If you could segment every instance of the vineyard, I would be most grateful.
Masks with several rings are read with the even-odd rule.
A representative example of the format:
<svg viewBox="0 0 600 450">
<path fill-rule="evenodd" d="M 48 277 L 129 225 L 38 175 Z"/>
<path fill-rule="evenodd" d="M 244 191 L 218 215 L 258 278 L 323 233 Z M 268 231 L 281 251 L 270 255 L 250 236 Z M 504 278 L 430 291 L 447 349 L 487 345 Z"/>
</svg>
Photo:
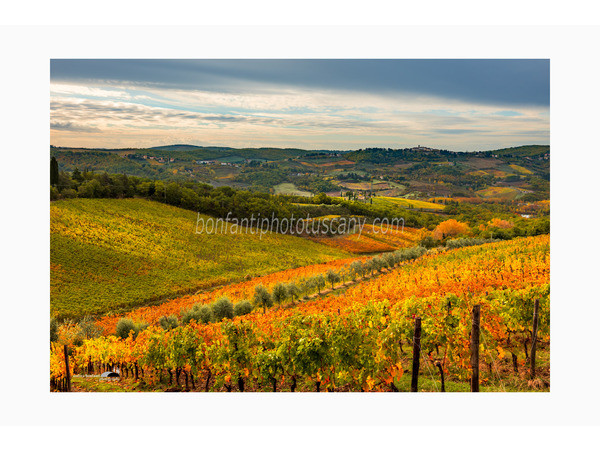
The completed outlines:
<svg viewBox="0 0 600 450">
<path fill-rule="evenodd" d="M 208 299 L 189 297 L 167 310 L 152 314 L 151 308 L 138 313 L 151 324 L 146 328 L 122 338 L 112 335 L 111 325 L 106 321 L 105 335 L 70 346 L 68 361 L 73 374 L 88 375 L 115 368 L 138 390 L 255 391 L 408 391 L 415 340 L 419 343 L 420 375 L 426 390 L 439 391 L 444 383 L 449 390 L 469 390 L 472 316 L 473 306 L 480 305 L 481 321 L 479 346 L 482 390 L 547 390 L 549 386 L 549 364 L 546 360 L 549 343 L 549 235 L 543 235 L 443 251 L 431 251 L 413 261 L 388 260 L 379 270 L 380 276 L 365 273 L 361 282 L 344 290 L 289 303 L 206 324 L 194 321 L 170 328 L 157 326 L 156 317 Z M 54 389 L 62 389 L 66 375 L 65 351 L 54 343 L 51 352 L 51 378 Z M 535 378 L 529 379 L 523 375 L 529 359 L 532 339 L 536 340 L 544 362 Z M 236 300 L 249 297 L 255 284 L 238 285 L 229 295 Z M 300 275 L 291 271 L 262 282 L 267 285 Z M 532 330 L 535 300 L 539 301 L 539 318 L 536 329 Z M 421 335 L 418 341 L 414 333 L 417 317 L 421 323 Z M 507 381 L 511 376 L 523 380 L 518 386 Z M 322 271 L 313 267 L 305 275 Z"/>
<path fill-rule="evenodd" d="M 332 236 L 319 236 L 309 238 L 310 240 L 348 252 L 358 254 L 370 254 L 384 252 L 388 252 L 402 248 L 416 246 L 420 238 L 422 237 L 419 230 L 402 226 L 401 222 L 392 226 L 384 226 L 369 224 L 365 224 L 361 233 L 356 232 L 352 234 Z"/>
<path fill-rule="evenodd" d="M 303 280 L 316 275 L 323 274 L 330 270 L 338 270 L 354 261 L 360 261 L 362 258 L 349 258 L 287 270 L 282 271 L 238 283 L 234 283 L 211 290 L 173 299 L 159 305 L 136 308 L 132 312 L 122 315 L 109 314 L 99 318 L 95 323 L 102 329 L 104 334 L 114 334 L 117 322 L 124 317 L 129 318 L 136 322 L 143 322 L 151 324 L 158 324 L 160 317 L 176 314 L 197 304 L 208 304 L 222 297 L 226 297 L 235 303 L 244 300 L 251 298 L 257 285 L 261 284 L 271 290 L 275 284 L 289 282 L 296 280 Z"/>
<path fill-rule="evenodd" d="M 197 215 L 193 212 L 150 201 L 135 199 L 71 199 L 66 201 L 55 201 L 51 206 L 51 315 L 60 318 L 74 318 L 123 310 L 243 279 L 247 276 L 258 276 L 287 269 L 347 258 L 352 255 L 345 251 L 293 236 L 267 233 L 260 238 L 257 234 L 245 233 L 236 235 L 195 233 Z"/>
</svg>

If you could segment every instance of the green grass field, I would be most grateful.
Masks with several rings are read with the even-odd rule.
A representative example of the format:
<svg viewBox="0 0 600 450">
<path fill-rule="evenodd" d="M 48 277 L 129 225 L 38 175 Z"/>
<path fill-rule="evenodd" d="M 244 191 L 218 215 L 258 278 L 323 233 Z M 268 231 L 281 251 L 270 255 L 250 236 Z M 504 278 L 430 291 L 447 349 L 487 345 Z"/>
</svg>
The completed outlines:
<svg viewBox="0 0 600 450">
<path fill-rule="evenodd" d="M 274 187 L 274 194 L 294 195 L 307 197 L 311 197 L 312 193 L 307 191 L 303 191 L 299 189 L 292 183 L 280 183 Z"/>
<path fill-rule="evenodd" d="M 246 276 L 262 275 L 286 269 L 348 257 L 349 253 L 300 238 L 267 233 L 260 238 L 258 234 L 196 234 L 196 213 L 155 202 L 138 199 L 74 199 L 52 202 L 51 207 L 51 315 L 62 318 L 122 311 L 192 291 L 242 279 Z"/>
</svg>

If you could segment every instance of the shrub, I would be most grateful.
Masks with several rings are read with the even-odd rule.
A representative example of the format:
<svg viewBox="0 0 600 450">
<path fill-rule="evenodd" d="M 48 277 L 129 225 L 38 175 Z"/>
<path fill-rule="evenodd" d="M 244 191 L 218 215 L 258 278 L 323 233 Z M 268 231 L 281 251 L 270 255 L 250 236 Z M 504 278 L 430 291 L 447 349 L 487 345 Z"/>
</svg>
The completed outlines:
<svg viewBox="0 0 600 450">
<path fill-rule="evenodd" d="M 214 318 L 216 321 L 220 321 L 226 318 L 232 319 L 234 316 L 234 309 L 233 305 L 229 299 L 224 296 L 219 299 L 213 303 L 211 307 Z"/>
<path fill-rule="evenodd" d="M 372 259 L 368 259 L 370 260 L 366 260 L 363 265 L 363 270 L 364 276 L 371 275 L 375 269 L 374 268 L 374 264 Z"/>
<path fill-rule="evenodd" d="M 163 316 L 159 319 L 159 323 L 160 327 L 167 331 L 178 327 L 179 323 L 177 318 L 174 314 L 169 316 Z"/>
<path fill-rule="evenodd" d="M 415 247 L 397 250 L 395 253 L 399 263 L 401 262 L 415 259 L 427 253 L 427 248 L 420 246 L 419 247 Z"/>
<path fill-rule="evenodd" d="M 121 338 L 124 339 L 128 337 L 130 333 L 130 331 L 134 331 L 134 338 L 137 334 L 136 326 L 132 320 L 127 318 L 123 318 L 118 321 L 116 328 L 116 335 Z"/>
<path fill-rule="evenodd" d="M 486 243 L 497 242 L 500 240 L 498 239 L 493 239 L 471 238 L 461 238 L 457 239 L 448 240 L 446 243 L 447 248 L 453 249 L 458 248 L 477 245 L 481 245 Z"/>
<path fill-rule="evenodd" d="M 127 318 L 123 318 L 118 321 L 116 328 L 116 335 L 124 339 L 129 336 L 130 331 L 134 331 L 133 337 L 136 338 L 139 333 L 145 330 L 149 326 L 147 322 L 134 323 L 132 319 Z"/>
<path fill-rule="evenodd" d="M 213 311 L 212 311 L 211 307 L 207 305 L 204 305 L 199 308 L 199 313 L 200 319 L 203 324 L 207 324 L 214 321 Z"/>
<path fill-rule="evenodd" d="M 200 305 L 196 303 L 193 307 L 183 312 L 181 322 L 183 325 L 187 325 L 189 323 L 193 320 L 197 323 L 202 323 L 201 315 L 200 310 Z"/>
<path fill-rule="evenodd" d="M 426 248 L 433 248 L 437 247 L 440 243 L 439 241 L 435 239 L 431 236 L 427 236 L 419 242 L 419 246 Z"/>
<path fill-rule="evenodd" d="M 234 306 L 234 315 L 237 316 L 242 316 L 248 314 L 252 311 L 253 307 L 250 301 L 246 300 L 239 302 Z"/>
<path fill-rule="evenodd" d="M 384 260 L 381 256 L 375 256 L 377 257 L 373 258 L 372 262 L 374 266 L 375 270 L 381 272 L 386 265 L 385 261 Z"/>
<path fill-rule="evenodd" d="M 73 198 L 77 197 L 77 192 L 74 190 L 70 188 L 66 188 L 68 189 L 64 189 L 61 193 L 62 198 Z"/>
<path fill-rule="evenodd" d="M 395 266 L 396 262 L 396 258 L 394 254 L 392 253 L 388 253 L 384 255 L 383 256 L 383 260 L 385 264 L 386 267 L 391 269 L 392 268 Z"/>
</svg>

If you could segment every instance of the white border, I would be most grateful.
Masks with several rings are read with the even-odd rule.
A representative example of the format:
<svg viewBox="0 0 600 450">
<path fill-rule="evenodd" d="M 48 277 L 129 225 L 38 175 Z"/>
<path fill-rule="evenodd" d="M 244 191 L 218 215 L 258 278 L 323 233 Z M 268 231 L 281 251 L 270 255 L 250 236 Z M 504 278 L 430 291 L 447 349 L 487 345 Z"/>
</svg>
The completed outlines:
<svg viewBox="0 0 600 450">
<path fill-rule="evenodd" d="M 8 134 L 3 136 L 4 187 L 3 244 L 3 320 L 1 336 L 3 369 L 0 373 L 2 400 L 1 424 L 37 426 L 111 426 L 117 423 L 129 426 L 196 426 L 200 425 L 293 426 L 500 426 L 597 425 L 597 412 L 585 406 L 598 402 L 598 364 L 595 351 L 598 312 L 596 207 L 598 201 L 591 201 L 598 164 L 597 136 L 598 74 L 593 42 L 599 42 L 598 28 L 541 27 L 529 28 L 388 28 L 178 28 L 38 28 L 3 28 L 0 37 L 5 46 L 2 74 L 3 118 Z M 65 395 L 48 393 L 48 350 L 47 346 L 49 282 L 49 212 L 46 177 L 49 140 L 49 59 L 74 57 L 195 58 L 274 57 L 365 58 L 551 58 L 552 231 L 552 377 L 550 394 L 383 394 L 243 394 L 89 394 Z M 505 446 L 511 446 L 511 437 L 503 436 Z"/>
</svg>

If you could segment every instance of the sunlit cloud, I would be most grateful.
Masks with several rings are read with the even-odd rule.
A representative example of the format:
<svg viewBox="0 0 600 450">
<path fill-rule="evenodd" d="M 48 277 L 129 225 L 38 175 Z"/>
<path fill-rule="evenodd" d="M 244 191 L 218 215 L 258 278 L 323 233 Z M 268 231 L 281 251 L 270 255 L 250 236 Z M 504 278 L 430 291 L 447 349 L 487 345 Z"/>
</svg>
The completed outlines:
<svg viewBox="0 0 600 450">
<path fill-rule="evenodd" d="M 134 80 L 68 80 L 60 79 L 51 81 L 51 137 L 53 145 L 117 148 L 154 146 L 178 143 L 242 147 L 251 146 L 293 147 L 311 149 L 353 149 L 379 146 L 397 148 L 419 145 L 455 150 L 481 150 L 533 143 L 549 143 L 549 108 L 545 105 L 527 101 L 509 106 L 499 101 L 479 101 L 401 90 L 385 92 L 369 89 L 335 89 L 330 86 L 323 87 L 251 81 L 247 83 L 232 82 L 227 89 L 202 89 Z"/>
<path fill-rule="evenodd" d="M 97 128 L 92 126 L 78 125 L 71 122 L 51 122 L 50 126 L 51 130 L 55 130 L 73 132 L 85 133 L 96 132 L 101 131 Z"/>
<path fill-rule="evenodd" d="M 131 95 L 121 89 L 106 89 L 88 86 L 54 83 L 51 86 L 51 95 L 54 96 L 60 95 L 105 98 L 115 98 L 130 99 Z"/>
</svg>

